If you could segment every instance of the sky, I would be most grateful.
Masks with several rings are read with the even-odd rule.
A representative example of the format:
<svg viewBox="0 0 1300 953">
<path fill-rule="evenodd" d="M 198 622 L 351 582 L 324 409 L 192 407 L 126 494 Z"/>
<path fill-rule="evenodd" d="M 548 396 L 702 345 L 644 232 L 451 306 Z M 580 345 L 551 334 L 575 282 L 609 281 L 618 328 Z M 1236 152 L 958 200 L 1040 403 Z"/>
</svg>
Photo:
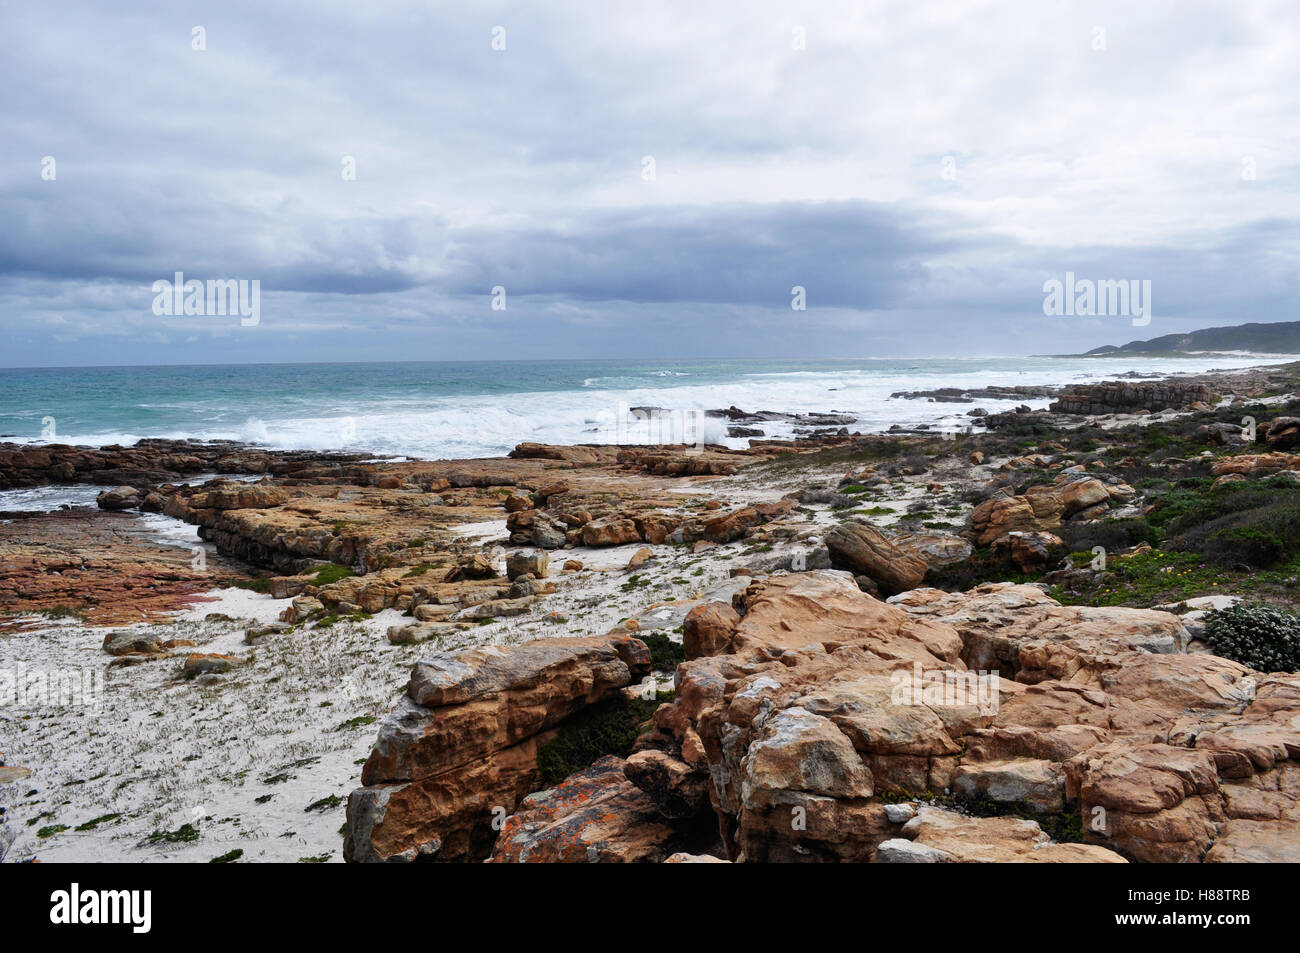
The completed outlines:
<svg viewBox="0 0 1300 953">
<path fill-rule="evenodd" d="M 1065 353 L 1202 327 L 1294 319 L 1300 246 L 1300 6 L 1292 2 L 1073 2 L 1069 0 L 834 2 L 364 3 L 40 2 L 0 12 L 0 366 L 454 359 L 851 357 Z M 1151 318 L 1044 314 L 1044 281 L 1077 278 L 1151 282 Z M 219 314 L 157 314 L 155 281 L 185 279 L 258 281 L 257 322 Z"/>
</svg>

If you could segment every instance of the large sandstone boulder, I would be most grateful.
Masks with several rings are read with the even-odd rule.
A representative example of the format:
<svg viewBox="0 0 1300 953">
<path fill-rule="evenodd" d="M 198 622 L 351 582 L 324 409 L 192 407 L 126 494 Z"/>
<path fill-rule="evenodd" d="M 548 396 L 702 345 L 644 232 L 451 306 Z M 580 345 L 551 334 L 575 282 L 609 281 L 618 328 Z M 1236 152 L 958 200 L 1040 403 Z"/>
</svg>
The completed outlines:
<svg viewBox="0 0 1300 953">
<path fill-rule="evenodd" d="M 885 657 L 926 663 L 938 662 L 941 668 L 958 662 L 962 646 L 960 638 L 950 626 L 923 621 L 862 593 L 847 573 L 832 570 L 763 578 L 752 583 L 740 598 L 745 614 L 739 618 L 730 641 L 736 652 L 743 654 L 818 645 L 827 648 L 855 642 L 881 650 Z"/>
<path fill-rule="evenodd" d="M 917 589 L 892 598 L 889 602 L 918 618 L 932 619 L 950 625 L 961 635 L 963 661 L 973 669 L 997 670 L 1005 677 L 1031 683 L 1054 677 L 1100 685 L 1100 674 L 1113 668 L 1117 654 L 1139 652 L 1172 653 L 1186 646 L 1188 633 L 1177 616 L 1163 611 L 1102 607 L 1062 606 L 1035 585 L 985 583 L 965 593 L 948 593 L 935 589 Z"/>
<path fill-rule="evenodd" d="M 1283 452 L 1273 452 L 1261 454 L 1243 454 L 1224 457 L 1211 464 L 1211 473 L 1216 476 L 1234 475 L 1238 474 L 1248 478 L 1258 479 L 1286 471 L 1300 470 L 1300 454 L 1291 454 Z"/>
<path fill-rule="evenodd" d="M 651 513 L 634 518 L 634 522 L 640 535 L 646 542 L 657 545 L 666 543 L 674 532 L 685 522 L 683 517 L 660 513 Z"/>
<path fill-rule="evenodd" d="M 1280 416 L 1259 426 L 1257 436 L 1262 438 L 1271 449 L 1278 450 L 1296 449 L 1300 445 L 1300 418 L 1287 416 Z"/>
<path fill-rule="evenodd" d="M 521 442 L 507 455 L 512 458 L 548 459 L 573 463 L 595 463 L 601 459 L 601 448 L 577 446 L 563 446 L 549 445 L 530 442 Z"/>
<path fill-rule="evenodd" d="M 731 650 L 731 639 L 741 618 L 728 603 L 710 602 L 695 607 L 688 612 L 683 623 L 683 642 L 686 658 L 690 659 L 727 653 Z"/>
<path fill-rule="evenodd" d="M 1132 489 L 1122 484 L 1110 485 L 1094 478 L 1073 474 L 1060 478 L 1063 482 L 1030 487 L 1023 495 L 990 497 L 972 510 L 972 532 L 978 545 L 987 545 L 1012 532 L 1049 533 L 1059 528 L 1064 521 L 1079 514 L 1090 515 L 1084 512 L 1114 499 L 1125 500 L 1131 496 Z"/>
<path fill-rule="evenodd" d="M 904 553 L 921 559 L 929 570 L 939 570 L 962 564 L 973 554 L 974 548 L 969 541 L 953 534 L 937 532 L 918 532 L 898 535 L 892 538 L 893 544 Z"/>
<path fill-rule="evenodd" d="M 650 669 L 650 652 L 643 643 L 624 634 L 578 639 L 545 639 L 510 647 L 486 647 L 429 655 L 414 666 L 405 697 L 383 722 L 376 745 L 362 771 L 362 784 L 349 798 L 345 858 L 352 861 L 436 859 L 459 860 L 487 857 L 497 832 L 493 820 L 514 809 L 535 783 L 537 748 L 564 718 L 642 678 Z"/>
<path fill-rule="evenodd" d="M 545 549 L 554 549 L 563 547 L 568 541 L 565 530 L 555 518 L 548 514 L 535 509 L 528 509 L 509 513 L 507 523 L 511 543 L 517 545 L 529 545 Z"/>
<path fill-rule="evenodd" d="M 119 486 L 113 489 L 101 491 L 97 496 L 97 506 L 101 509 L 113 511 L 121 511 L 140 507 L 143 498 L 141 492 L 132 486 Z"/>
<path fill-rule="evenodd" d="M 659 749 L 649 748 L 634 752 L 625 762 L 624 771 L 627 778 L 651 799 L 658 813 L 666 819 L 681 819 L 699 816 L 708 806 L 708 779 L 686 762 L 670 753 Z"/>
<path fill-rule="evenodd" d="M 613 546 L 639 541 L 640 537 L 634 520 L 618 517 L 612 517 L 589 521 L 581 527 L 582 542 L 588 546 Z"/>
<path fill-rule="evenodd" d="M 543 578 L 548 574 L 549 564 L 549 558 L 544 550 L 537 550 L 532 552 L 518 552 L 510 554 L 507 558 L 506 571 L 508 579 L 512 581 L 525 574 L 530 574 L 539 579 Z"/>
<path fill-rule="evenodd" d="M 825 539 L 833 566 L 871 578 L 885 594 L 892 595 L 914 588 L 922 582 L 927 569 L 927 563 L 918 556 L 909 554 L 875 528 L 862 523 L 844 523 L 835 527 L 827 534 Z"/>
<path fill-rule="evenodd" d="M 255 509 L 276 507 L 288 502 L 288 492 L 280 487 L 270 485 L 229 482 L 208 489 L 203 507 L 216 510 Z"/>
<path fill-rule="evenodd" d="M 498 574 L 492 562 L 487 556 L 480 554 L 472 554 L 458 558 L 455 566 L 446 573 L 444 581 L 450 582 L 466 580 L 483 580 L 496 578 Z"/>
<path fill-rule="evenodd" d="M 1066 553 L 1067 547 L 1061 538 L 1051 533 L 1013 531 L 994 540 L 990 548 L 993 558 L 1007 565 L 1013 565 L 1022 572 L 1029 573 L 1043 572 L 1061 560 Z"/>
</svg>

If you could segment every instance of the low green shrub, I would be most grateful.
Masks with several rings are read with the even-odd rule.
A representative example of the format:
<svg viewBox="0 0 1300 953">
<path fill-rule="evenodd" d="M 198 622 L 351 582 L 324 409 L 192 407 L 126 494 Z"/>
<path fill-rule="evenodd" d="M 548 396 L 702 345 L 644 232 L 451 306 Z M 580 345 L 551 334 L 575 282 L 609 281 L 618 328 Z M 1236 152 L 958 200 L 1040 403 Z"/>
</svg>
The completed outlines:
<svg viewBox="0 0 1300 953">
<path fill-rule="evenodd" d="M 540 748 L 537 758 L 538 773 L 537 790 L 553 787 L 575 772 L 586 768 L 605 755 L 628 756 L 637 737 L 648 727 L 650 718 L 659 705 L 672 699 L 671 693 L 661 693 L 654 699 L 630 699 L 620 693 L 613 698 L 582 710 L 561 723 L 555 737 Z"/>
<path fill-rule="evenodd" d="M 1228 608 L 1209 612 L 1205 620 L 1207 645 L 1217 654 L 1263 672 L 1292 672 L 1300 670 L 1300 616 L 1273 606 L 1258 604 L 1237 604 Z"/>
<path fill-rule="evenodd" d="M 1155 545 L 1159 542 L 1159 534 L 1145 519 L 1137 517 L 1090 521 L 1064 525 L 1057 531 L 1072 552 L 1090 551 L 1096 546 L 1104 547 L 1108 553 L 1115 553 L 1143 543 Z"/>
</svg>

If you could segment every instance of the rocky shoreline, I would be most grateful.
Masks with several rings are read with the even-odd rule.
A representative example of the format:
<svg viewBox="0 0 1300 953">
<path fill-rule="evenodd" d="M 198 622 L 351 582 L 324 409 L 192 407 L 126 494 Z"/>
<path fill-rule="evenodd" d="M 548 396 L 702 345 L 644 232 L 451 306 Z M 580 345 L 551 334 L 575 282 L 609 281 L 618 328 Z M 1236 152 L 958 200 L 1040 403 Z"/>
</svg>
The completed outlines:
<svg viewBox="0 0 1300 953">
<path fill-rule="evenodd" d="M 0 722 L 0 855 L 12 859 L 275 859 L 372 861 L 613 862 L 1027 862 L 1277 861 L 1300 859 L 1300 675 L 1220 655 L 1205 615 L 1241 597 L 1292 607 L 1291 507 L 1300 506 L 1300 366 L 1051 389 L 1051 409 L 967 414 L 972 426 L 945 433 L 850 434 L 842 416 L 778 415 L 811 431 L 791 441 L 754 437 L 748 449 L 520 444 L 507 458 L 413 462 L 164 440 L 100 449 L 0 444 L 0 490 L 94 483 L 98 508 L 0 513 L 0 638 L 12 663 L 43 671 L 93 668 L 109 673 L 103 702 L 123 723 L 75 706 L 35 704 Z M 194 527 L 191 547 L 143 533 L 147 519 Z M 948 388 L 901 397 L 963 403 L 989 396 Z M 716 414 L 738 428 L 777 418 L 732 408 Z M 191 717 L 212 725 L 183 736 Z"/>
</svg>

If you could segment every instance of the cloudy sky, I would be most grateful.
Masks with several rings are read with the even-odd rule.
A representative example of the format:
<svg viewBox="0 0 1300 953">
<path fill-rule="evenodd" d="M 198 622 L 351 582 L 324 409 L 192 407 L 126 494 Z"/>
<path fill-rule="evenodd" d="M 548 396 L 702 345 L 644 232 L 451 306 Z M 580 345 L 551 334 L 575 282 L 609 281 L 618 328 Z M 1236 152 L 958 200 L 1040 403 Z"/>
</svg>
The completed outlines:
<svg viewBox="0 0 1300 953">
<path fill-rule="evenodd" d="M 1064 352 L 1211 325 L 1294 319 L 1300 246 L 1299 7 L 1293 2 L 1124 2 L 904 0 L 900 2 L 548 3 L 77 3 L 48 0 L 0 12 L 0 334 L 2 366 L 400 359 L 823 357 Z M 1151 279 L 1153 320 L 1043 316 L 1043 281 L 1069 271 L 1091 279 Z M 243 328 L 237 317 L 154 315 L 152 283 L 181 271 L 187 278 L 259 280 L 260 324 Z M 791 310 L 793 286 L 805 287 L 807 311 Z M 505 310 L 492 309 L 494 286 L 505 288 Z"/>
</svg>

